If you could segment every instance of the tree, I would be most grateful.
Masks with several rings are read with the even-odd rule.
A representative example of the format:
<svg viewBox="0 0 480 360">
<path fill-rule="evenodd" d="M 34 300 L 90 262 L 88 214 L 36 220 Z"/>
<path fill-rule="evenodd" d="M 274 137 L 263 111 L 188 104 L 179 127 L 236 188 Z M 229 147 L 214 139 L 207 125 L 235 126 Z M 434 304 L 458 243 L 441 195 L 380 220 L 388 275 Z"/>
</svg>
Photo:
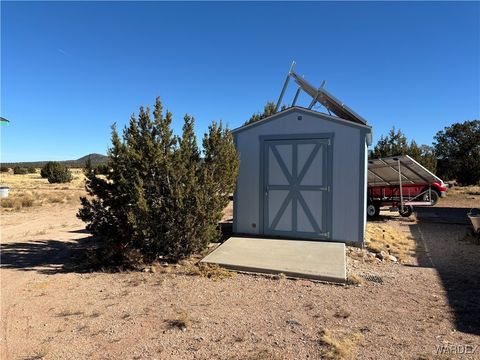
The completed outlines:
<svg viewBox="0 0 480 360">
<path fill-rule="evenodd" d="M 95 166 L 94 169 L 95 174 L 100 175 L 106 175 L 109 171 L 108 165 L 106 164 L 99 164 Z M 87 163 L 88 161 L 90 165 L 88 166 L 92 166 L 91 164 L 91 160 L 89 159 L 87 159 Z"/>
<path fill-rule="evenodd" d="M 408 155 L 434 173 L 436 172 L 437 162 L 436 156 L 433 147 L 426 145 L 418 145 L 413 139 L 409 145 L 407 139 L 400 129 L 396 130 L 394 126 L 385 137 L 381 136 L 373 150 L 371 157 L 375 158 L 382 157 L 386 157 L 402 155 Z"/>
<path fill-rule="evenodd" d="M 71 171 L 65 166 L 56 161 L 51 161 L 46 163 L 44 167 L 40 170 L 40 176 L 47 179 L 50 184 L 55 184 L 66 183 L 72 181 L 73 177 Z"/>
<path fill-rule="evenodd" d="M 387 137 L 385 137 L 382 135 L 374 148 L 372 155 L 374 158 L 381 157 L 387 157 L 391 156 L 404 155 L 408 153 L 409 148 L 406 136 L 402 132 L 400 129 L 396 131 L 394 126 L 389 132 Z"/>
<path fill-rule="evenodd" d="M 41 171 L 41 178 L 47 178 L 49 183 L 66 183 L 70 182 L 73 178 L 71 171 L 65 166 L 60 163 L 55 161 L 52 161 L 45 164 Z"/>
<path fill-rule="evenodd" d="M 418 146 L 414 139 L 410 143 L 410 144 L 406 153 L 408 155 L 428 169 L 434 173 L 436 173 L 437 165 L 437 160 L 434 149 L 433 147 L 426 145 L 422 145 Z"/>
<path fill-rule="evenodd" d="M 13 173 L 15 174 L 19 174 L 24 175 L 22 174 L 27 174 L 28 172 L 27 168 L 18 166 L 15 166 L 13 169 Z"/>
<path fill-rule="evenodd" d="M 480 183 L 480 120 L 473 120 L 454 124 L 445 128 L 437 133 L 434 138 L 435 140 L 434 145 L 436 153 L 439 159 L 439 175 L 447 179 L 455 179 L 462 184 L 467 185 Z"/>
<path fill-rule="evenodd" d="M 54 162 L 50 161 L 51 162 L 47 162 L 41 169 L 40 174 L 42 178 L 48 178 L 49 175 L 52 169 L 55 165 Z"/>
<path fill-rule="evenodd" d="M 249 120 L 246 121 L 244 125 L 249 125 L 247 124 L 253 123 L 268 117 L 275 114 L 276 113 L 275 109 L 277 105 L 272 101 L 268 101 L 264 107 L 264 111 L 261 113 L 254 113 Z M 287 108 L 284 106 L 282 106 L 281 111 L 285 110 Z"/>
<path fill-rule="evenodd" d="M 420 156 L 418 160 L 416 159 L 421 164 L 435 174 L 437 173 L 437 156 L 433 147 L 428 145 L 420 145 Z"/>
<path fill-rule="evenodd" d="M 218 239 L 220 235 L 218 224 L 229 195 L 233 192 L 238 170 L 239 160 L 230 132 L 222 124 L 212 123 L 203 139 L 203 153 L 199 150 L 194 131 L 194 118 L 185 115 L 182 136 L 175 136 L 171 128 L 172 114 L 167 111 L 164 117 L 161 100 L 157 97 L 152 120 L 149 109 L 140 108 L 138 117 L 132 116 L 128 127 L 124 129 L 122 139 L 118 133 L 116 127 L 112 126 L 112 146 L 108 153 L 108 172 L 103 176 L 99 177 L 87 162 L 86 172 L 86 189 L 91 198 L 81 198 L 82 206 L 77 216 L 87 223 L 87 228 L 101 240 L 102 246 L 100 251 L 103 263 L 112 262 L 128 265 L 153 261 L 161 257 L 177 260 L 205 249 L 209 242 Z"/>
</svg>

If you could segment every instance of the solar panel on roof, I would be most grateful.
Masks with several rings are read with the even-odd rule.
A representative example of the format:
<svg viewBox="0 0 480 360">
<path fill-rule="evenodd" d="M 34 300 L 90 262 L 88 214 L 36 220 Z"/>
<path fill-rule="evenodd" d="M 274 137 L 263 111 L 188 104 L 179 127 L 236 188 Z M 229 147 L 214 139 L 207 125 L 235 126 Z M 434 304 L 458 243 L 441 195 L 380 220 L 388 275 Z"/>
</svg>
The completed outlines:
<svg viewBox="0 0 480 360">
<path fill-rule="evenodd" d="M 302 77 L 298 75 L 293 71 L 295 64 L 293 61 L 288 73 L 280 95 L 276 105 L 275 112 L 279 109 L 290 78 L 293 78 L 298 85 L 300 87 L 298 88 L 291 106 L 295 106 L 301 89 L 310 96 L 313 97 L 308 109 L 312 109 L 313 105 L 318 102 L 324 106 L 328 111 L 333 113 L 340 118 L 364 125 L 368 122 L 341 101 L 325 90 L 325 80 L 318 89 L 313 86 Z"/>
<path fill-rule="evenodd" d="M 317 101 L 320 103 L 326 108 L 332 112 L 339 117 L 348 120 L 358 123 L 366 125 L 367 121 L 330 93 L 322 87 L 317 89 L 310 84 L 303 78 L 297 75 L 295 72 L 291 71 L 290 74 L 294 79 L 295 81 L 300 87 L 303 90 L 313 98 L 315 103 Z"/>
</svg>

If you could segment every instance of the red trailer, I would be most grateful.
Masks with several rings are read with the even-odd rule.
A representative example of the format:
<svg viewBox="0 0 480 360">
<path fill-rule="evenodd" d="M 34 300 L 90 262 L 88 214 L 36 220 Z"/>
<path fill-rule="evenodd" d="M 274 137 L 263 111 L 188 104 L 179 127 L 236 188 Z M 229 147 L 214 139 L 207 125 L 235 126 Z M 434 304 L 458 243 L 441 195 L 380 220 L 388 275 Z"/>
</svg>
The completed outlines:
<svg viewBox="0 0 480 360">
<path fill-rule="evenodd" d="M 368 163 L 368 186 L 367 209 L 367 217 L 370 219 L 378 217 L 381 207 L 389 206 L 390 211 L 398 211 L 402 216 L 407 217 L 411 215 L 413 211 L 413 206 L 432 206 L 437 202 L 438 198 L 446 196 L 447 188 L 441 179 L 413 159 L 407 155 L 393 157 L 372 159 Z"/>
</svg>

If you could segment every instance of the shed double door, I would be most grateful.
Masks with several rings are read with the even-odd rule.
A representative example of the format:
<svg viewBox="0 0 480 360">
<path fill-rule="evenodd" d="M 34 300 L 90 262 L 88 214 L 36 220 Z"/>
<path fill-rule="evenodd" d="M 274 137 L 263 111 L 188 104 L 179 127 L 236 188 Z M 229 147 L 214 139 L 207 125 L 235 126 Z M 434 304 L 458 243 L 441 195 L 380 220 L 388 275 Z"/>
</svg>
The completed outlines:
<svg viewBox="0 0 480 360">
<path fill-rule="evenodd" d="M 331 190 L 330 176 L 331 167 L 329 154 L 330 148 L 330 139 L 312 139 L 264 140 L 263 148 L 263 230 L 266 235 L 313 239 L 326 239 L 330 238 L 329 219 L 331 208 L 328 195 Z"/>
</svg>

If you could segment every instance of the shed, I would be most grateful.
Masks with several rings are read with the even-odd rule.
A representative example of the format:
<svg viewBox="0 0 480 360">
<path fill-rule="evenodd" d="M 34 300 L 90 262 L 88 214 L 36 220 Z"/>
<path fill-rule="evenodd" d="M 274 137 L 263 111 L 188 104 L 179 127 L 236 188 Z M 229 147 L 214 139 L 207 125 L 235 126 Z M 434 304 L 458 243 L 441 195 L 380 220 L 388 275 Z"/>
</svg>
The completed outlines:
<svg viewBox="0 0 480 360">
<path fill-rule="evenodd" d="M 367 181 L 367 148 L 371 140 L 371 126 L 353 116 L 340 117 L 322 113 L 298 106 L 293 106 L 269 117 L 233 130 L 234 140 L 240 155 L 240 167 L 234 199 L 233 233 L 267 237 L 332 241 L 342 242 L 359 246 L 363 243 L 366 220 Z"/>
</svg>

